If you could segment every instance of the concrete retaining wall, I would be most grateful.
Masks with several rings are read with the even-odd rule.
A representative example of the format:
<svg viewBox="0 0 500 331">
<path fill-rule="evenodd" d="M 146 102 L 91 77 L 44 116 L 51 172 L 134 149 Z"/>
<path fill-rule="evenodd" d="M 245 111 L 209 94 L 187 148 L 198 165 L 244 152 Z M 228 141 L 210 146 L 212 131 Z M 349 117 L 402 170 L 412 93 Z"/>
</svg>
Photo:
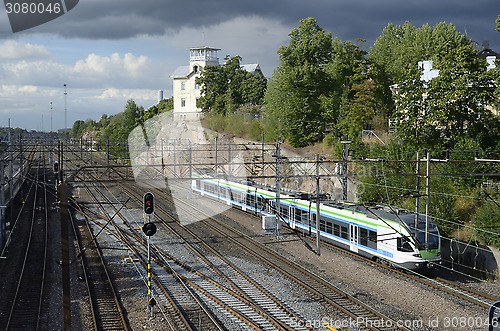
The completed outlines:
<svg viewBox="0 0 500 331">
<path fill-rule="evenodd" d="M 499 249 L 482 245 L 477 245 L 473 242 L 467 242 L 451 239 L 443 238 L 441 242 L 441 247 L 442 257 L 446 264 L 450 263 L 455 269 L 461 269 L 468 273 L 476 271 L 478 275 L 483 271 L 491 276 L 494 275 L 498 276 L 499 272 L 500 253 Z"/>
</svg>

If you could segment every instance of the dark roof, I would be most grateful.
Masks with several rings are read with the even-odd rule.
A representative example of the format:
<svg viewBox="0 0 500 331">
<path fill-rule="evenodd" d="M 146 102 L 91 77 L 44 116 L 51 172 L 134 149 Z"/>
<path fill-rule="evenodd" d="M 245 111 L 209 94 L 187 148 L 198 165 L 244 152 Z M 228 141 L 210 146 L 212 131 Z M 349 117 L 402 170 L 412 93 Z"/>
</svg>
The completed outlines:
<svg viewBox="0 0 500 331">
<path fill-rule="evenodd" d="M 500 59 L 500 54 L 490 49 L 484 49 L 478 52 L 478 58 L 485 59 L 490 56 L 494 56 L 497 58 L 495 59 Z"/>
<path fill-rule="evenodd" d="M 490 56 L 494 56 L 497 58 L 495 59 L 500 59 L 500 54 L 496 52 L 493 51 L 489 46 L 489 41 L 487 40 L 483 40 L 482 44 L 476 43 L 478 42 L 472 41 L 473 48 L 474 47 L 478 52 L 478 58 L 485 59 Z"/>
</svg>

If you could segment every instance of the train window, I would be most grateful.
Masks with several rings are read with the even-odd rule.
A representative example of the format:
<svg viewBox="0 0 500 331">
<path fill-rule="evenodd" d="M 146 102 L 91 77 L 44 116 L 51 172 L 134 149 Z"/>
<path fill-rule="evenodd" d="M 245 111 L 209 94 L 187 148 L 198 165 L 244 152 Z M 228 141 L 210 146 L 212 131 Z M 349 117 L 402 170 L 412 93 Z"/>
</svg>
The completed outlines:
<svg viewBox="0 0 500 331">
<path fill-rule="evenodd" d="M 257 209 L 262 210 L 262 198 L 259 196 L 256 197 L 257 203 Z"/>
<path fill-rule="evenodd" d="M 348 231 L 347 227 L 343 226 L 341 226 L 341 237 L 344 239 L 348 239 Z"/>
<path fill-rule="evenodd" d="M 333 231 L 334 229 L 333 233 L 335 236 L 340 237 L 340 225 L 336 224 L 333 224 Z"/>
<path fill-rule="evenodd" d="M 300 222 L 301 220 L 302 210 L 298 208 L 295 208 L 295 218 L 294 216 L 295 221 Z"/>
<path fill-rule="evenodd" d="M 368 247 L 369 247 L 373 249 L 377 249 L 377 232 L 369 230 L 369 236 Z"/>
<path fill-rule="evenodd" d="M 302 215 L 301 216 L 301 223 L 305 224 L 309 224 L 309 213 L 307 211 L 303 211 L 301 210 Z"/>
<path fill-rule="evenodd" d="M 255 203 L 255 196 L 254 196 L 250 193 L 248 193 L 247 196 L 247 204 L 252 207 L 254 207 Z"/>
<path fill-rule="evenodd" d="M 333 233 L 332 224 L 331 222 L 326 222 L 326 232 L 330 234 L 332 234 Z"/>
<path fill-rule="evenodd" d="M 413 252 L 413 249 L 410 244 L 408 239 L 407 238 L 399 237 L 397 239 L 397 249 L 398 251 L 407 252 Z"/>
<path fill-rule="evenodd" d="M 196 188 L 200 188 L 200 180 L 196 180 L 195 185 Z"/>
<path fill-rule="evenodd" d="M 205 190 L 210 193 L 215 193 L 215 186 L 211 184 L 205 184 Z"/>
<path fill-rule="evenodd" d="M 280 205 L 280 213 L 282 217 L 287 218 L 289 217 L 288 212 L 288 206 L 281 204 Z"/>
<path fill-rule="evenodd" d="M 325 221 L 320 219 L 320 231 L 325 231 Z"/>
<path fill-rule="evenodd" d="M 364 228 L 360 228 L 360 244 L 364 246 L 368 246 L 368 230 Z"/>
</svg>

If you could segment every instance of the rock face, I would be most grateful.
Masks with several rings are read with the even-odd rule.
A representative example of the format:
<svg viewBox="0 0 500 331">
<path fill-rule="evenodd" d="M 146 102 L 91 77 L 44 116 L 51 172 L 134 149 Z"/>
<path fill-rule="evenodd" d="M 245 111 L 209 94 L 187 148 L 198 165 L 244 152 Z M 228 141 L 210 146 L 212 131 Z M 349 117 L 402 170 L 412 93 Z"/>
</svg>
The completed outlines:
<svg viewBox="0 0 500 331">
<path fill-rule="evenodd" d="M 210 170 L 220 175 L 241 179 L 251 178 L 256 181 L 272 186 L 276 185 L 276 146 L 272 144 L 264 144 L 233 137 L 229 137 L 203 128 L 199 119 L 193 120 L 175 120 L 171 111 L 159 115 L 147 121 L 143 127 L 138 127 L 129 135 L 129 148 L 136 181 L 145 185 L 161 188 L 166 187 L 164 178 L 176 179 L 192 177 L 193 171 L 204 170 Z M 335 162 L 323 162 L 319 165 L 315 162 L 316 156 L 304 156 L 282 146 L 281 151 L 282 158 L 280 166 L 281 187 L 285 189 L 316 193 L 316 174 L 322 176 L 331 175 L 327 178 L 320 178 L 320 193 L 325 194 L 331 199 L 338 200 L 342 199 L 342 188 L 339 175 L 341 167 Z M 356 201 L 356 193 L 359 187 L 359 182 L 349 178 L 347 200 Z"/>
</svg>

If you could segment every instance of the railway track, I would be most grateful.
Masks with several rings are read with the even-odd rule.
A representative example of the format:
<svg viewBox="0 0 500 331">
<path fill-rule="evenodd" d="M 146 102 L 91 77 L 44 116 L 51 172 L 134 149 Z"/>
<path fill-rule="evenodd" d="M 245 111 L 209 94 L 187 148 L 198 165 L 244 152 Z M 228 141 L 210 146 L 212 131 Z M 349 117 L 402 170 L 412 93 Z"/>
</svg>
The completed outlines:
<svg viewBox="0 0 500 331">
<path fill-rule="evenodd" d="M 238 289 L 229 291 L 220 285 L 220 280 L 215 281 L 209 277 L 196 271 L 185 263 L 171 256 L 157 247 L 154 247 L 156 259 L 156 263 L 167 270 L 169 274 L 175 275 L 180 284 L 187 284 L 220 305 L 226 310 L 230 312 L 252 328 L 257 329 L 269 329 L 275 326 L 279 329 L 291 329 L 275 317 L 271 315 L 259 306 L 255 304 L 252 300 L 263 302 L 267 299 L 267 309 L 272 310 L 271 306 L 276 306 L 274 314 L 282 314 L 285 310 L 287 317 L 300 318 L 295 314 L 290 312 L 283 308 L 284 304 L 279 302 L 267 293 L 272 299 L 266 298 L 261 294 L 259 299 L 255 288 L 258 284 L 242 283 L 238 286 L 247 288 L 254 287 L 253 298 L 239 288 L 235 283 L 230 281 L 228 277 L 224 279 L 230 282 L 232 287 Z M 214 263 L 208 261 L 204 258 L 204 254 L 199 251 L 191 245 L 188 246 L 210 266 L 214 269 Z M 161 283 L 164 276 L 157 272 L 155 272 L 157 282 Z M 100 194 L 102 199 L 107 200 L 106 196 L 99 190 L 95 190 L 95 184 L 93 189 Z M 191 320 L 200 320 L 199 316 L 186 316 Z M 137 202 L 140 203 L 140 193 L 135 192 Z M 184 236 L 179 233 L 171 229 L 180 238 Z M 204 331 L 207 328 L 207 323 L 202 323 Z M 103 201 L 108 206 L 112 205 L 110 201 Z M 90 195 L 94 196 L 94 201 L 98 201 L 93 193 L 89 192 Z M 102 207 L 101 209 L 104 213 L 109 214 Z M 136 241 L 140 241 L 135 232 Z M 190 311 L 184 308 L 184 314 Z M 225 329 L 221 326 L 217 326 L 217 329 Z M 218 275 L 222 275 L 221 271 L 217 270 Z M 132 227 L 128 226 L 130 231 L 132 231 Z M 237 305 L 235 301 L 241 301 Z M 127 222 L 123 218 L 122 222 Z M 136 252 L 136 257 L 140 254 Z M 130 242 L 126 245 L 130 246 Z"/>
<path fill-rule="evenodd" d="M 163 273 L 153 267 L 152 271 L 156 284 L 161 292 L 161 299 L 156 297 L 156 301 L 162 304 L 162 308 L 169 312 L 168 317 L 173 326 L 171 330 L 224 330 L 212 315 L 200 302 L 196 297 L 192 290 L 187 287 L 184 281 L 175 270 L 169 269 L 170 265 L 161 257 L 158 254 L 155 246 L 152 253 L 157 264 L 168 269 L 168 274 Z M 146 250 L 145 251 L 146 241 L 142 233 L 138 231 L 137 227 L 132 226 L 118 211 L 118 209 L 109 199 L 102 189 L 93 184 L 92 188 L 86 186 L 86 191 L 99 206 L 100 211 L 104 214 L 106 220 L 110 220 L 110 213 L 112 208 L 120 220 L 120 226 L 113 222 L 114 236 L 126 245 L 133 254 L 134 258 L 139 260 L 143 268 L 141 278 L 148 279 L 145 270 L 147 269 Z M 198 321 L 203 327 L 197 328 L 194 321 Z"/>
<path fill-rule="evenodd" d="M 392 268 L 392 267 L 377 263 L 373 261 L 351 253 L 345 250 L 341 250 L 342 253 L 354 256 L 356 259 L 360 259 L 391 271 L 397 273 L 402 276 L 436 289 L 449 294 L 483 308 L 488 309 L 493 302 L 500 299 L 493 296 L 475 291 L 454 282 L 451 282 L 440 278 L 428 279 L 419 275 L 411 275 L 406 272 Z M 326 290 L 322 289 L 316 293 L 317 297 L 326 302 L 329 296 L 336 299 L 334 300 L 341 303 L 344 297 L 337 298 Z M 365 312 L 359 311 L 358 312 L 356 307 L 344 301 L 346 307 L 349 307 L 348 311 L 353 312 L 354 316 L 363 316 Z M 243 237 L 242 233 L 233 232 L 232 236 L 238 240 L 240 236 Z M 223 226 L 219 223 L 215 223 L 218 224 L 212 229 L 215 231 L 219 230 Z M 233 243 L 243 246 L 248 244 L 243 240 L 239 244 L 236 242 Z M 210 226 L 207 221 L 203 221 L 203 225 Z M 258 254 L 262 255 L 260 252 L 263 248 L 258 248 Z M 155 191 L 155 194 L 164 194 L 159 191 Z M 213 219 L 209 222 L 218 222 L 218 220 Z M 162 198 L 166 199 L 167 195 L 162 195 Z M 175 260 L 168 260 L 173 264 Z M 371 317 L 362 317 L 368 320 Z M 299 284 L 300 280 L 294 280 Z M 321 293 L 327 293 L 326 297 Z M 322 245 L 329 246 L 325 243 L 322 243 Z M 141 204 L 139 197 L 138 204 Z M 333 249 L 339 249 L 337 248 L 332 246 Z M 267 259 L 262 257 L 260 258 L 265 260 Z M 314 293 L 312 289 L 310 293 Z M 167 210 L 165 213 L 169 213 Z M 250 254 L 257 256 L 252 253 Z"/>
<path fill-rule="evenodd" d="M 274 328 L 288 330 L 293 329 L 289 326 L 300 320 L 306 324 L 303 318 L 291 310 L 287 305 L 276 298 L 264 288 L 243 272 L 225 257 L 213 248 L 195 233 L 177 223 L 168 211 L 158 206 L 161 213 L 157 218 L 167 230 L 178 238 L 183 246 L 188 247 L 193 254 L 201 261 L 191 260 L 191 265 L 196 265 L 196 268 L 188 265 L 184 262 L 173 257 L 164 250 L 160 250 L 161 256 L 166 256 L 180 268 L 176 272 L 184 276 L 184 280 L 188 282 L 200 292 L 209 297 L 251 327 L 258 329 L 270 329 Z M 216 273 L 212 276 L 208 276 L 197 271 L 200 267 L 201 262 Z M 134 188 L 121 185 L 122 189 L 138 199 L 138 192 Z M 169 218 L 168 223 L 163 220 L 164 216 Z M 173 252 L 179 248 L 170 247 Z M 188 274 L 184 270 L 190 270 L 192 275 Z M 196 282 L 190 278 L 198 278 Z M 203 282 L 203 286 L 195 285 Z M 304 327 L 296 330 L 309 329 Z M 227 286 L 220 285 L 227 284 Z"/>
<path fill-rule="evenodd" d="M 458 283 L 439 277 L 431 277 L 411 271 L 399 269 L 380 261 L 375 261 L 341 248 L 337 247 L 322 241 L 322 245 L 331 249 L 347 255 L 353 258 L 378 267 L 405 278 L 447 294 L 479 307 L 489 310 L 492 304 L 500 300 L 500 298 L 490 294 L 480 292 Z M 310 237 L 308 237 L 312 244 L 315 239 Z"/>
<path fill-rule="evenodd" d="M 202 226 L 207 226 L 220 235 L 234 243 L 261 261 L 279 270 L 287 277 L 297 284 L 306 289 L 320 300 L 334 307 L 347 319 L 352 319 L 365 322 L 361 329 L 382 330 L 387 330 L 406 329 L 397 327 L 396 322 L 361 303 L 356 299 L 348 295 L 328 282 L 286 259 L 283 258 L 268 248 L 246 236 L 240 232 L 227 226 L 224 223 L 210 217 L 210 222 L 201 220 Z M 171 200 L 164 192 L 154 191 L 160 196 L 162 200 Z M 184 206 L 186 211 L 197 209 L 190 206 Z M 165 213 L 169 213 L 160 206 L 156 205 Z M 205 214 L 204 211 L 198 210 L 196 212 Z M 379 327 L 373 327 L 376 323 Z M 215 226 L 211 222 L 216 222 Z"/>
<path fill-rule="evenodd" d="M 27 237 L 27 241 L 24 252 L 24 256 L 20 264 L 21 266 L 18 277 L 17 286 L 13 286 L 14 291 L 9 295 L 2 295 L 2 300 L 9 301 L 10 310 L 7 315 L 7 319 L 5 325 L 5 330 L 39 330 L 42 305 L 43 294 L 45 282 L 46 260 L 47 255 L 48 213 L 47 194 L 45 188 L 46 181 L 45 174 L 45 166 L 44 159 L 40 157 L 34 176 L 34 194 L 30 228 Z"/>
<path fill-rule="evenodd" d="M 78 255 L 82 261 L 84 278 L 89 297 L 89 301 L 91 308 L 94 330 L 129 330 L 128 324 L 109 273 L 104 262 L 101 250 L 97 241 L 93 240 L 93 233 L 87 222 L 81 225 L 76 225 L 71 217 L 75 236 L 78 240 Z"/>
</svg>

